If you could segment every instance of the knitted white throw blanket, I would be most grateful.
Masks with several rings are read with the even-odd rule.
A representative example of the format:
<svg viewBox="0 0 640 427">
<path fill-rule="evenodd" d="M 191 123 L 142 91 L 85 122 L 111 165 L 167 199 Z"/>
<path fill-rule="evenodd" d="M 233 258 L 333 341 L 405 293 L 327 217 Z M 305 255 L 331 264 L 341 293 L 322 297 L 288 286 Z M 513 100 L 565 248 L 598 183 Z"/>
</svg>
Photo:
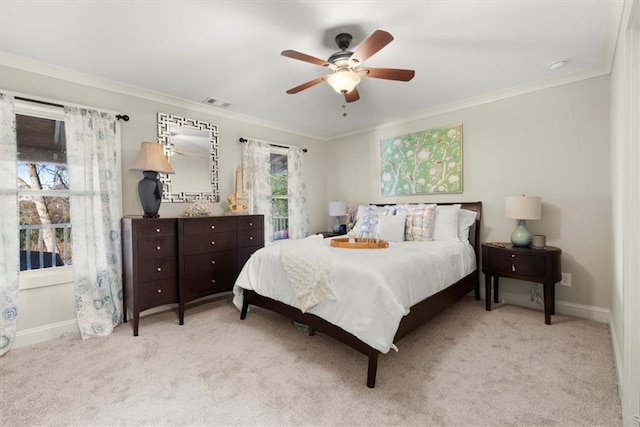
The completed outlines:
<svg viewBox="0 0 640 427">
<path fill-rule="evenodd" d="M 288 241 L 281 244 L 280 251 L 280 256 L 283 268 L 291 285 L 294 296 L 296 300 L 295 306 L 305 312 L 320 302 L 336 300 L 332 277 L 332 261 L 329 247 L 324 243 L 322 235 L 314 235 L 306 238 Z"/>
</svg>

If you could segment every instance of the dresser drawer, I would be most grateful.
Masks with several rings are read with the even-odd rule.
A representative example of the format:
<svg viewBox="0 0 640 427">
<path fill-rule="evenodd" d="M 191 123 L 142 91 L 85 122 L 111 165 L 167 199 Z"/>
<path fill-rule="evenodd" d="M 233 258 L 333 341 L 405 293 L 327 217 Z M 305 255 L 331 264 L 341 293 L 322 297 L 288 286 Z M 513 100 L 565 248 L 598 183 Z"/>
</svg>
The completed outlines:
<svg viewBox="0 0 640 427">
<path fill-rule="evenodd" d="M 236 251 L 224 251 L 222 252 L 186 256 L 184 260 L 184 278 L 189 287 L 185 289 L 186 296 L 194 296 L 224 290 L 231 290 L 236 276 Z"/>
<path fill-rule="evenodd" d="M 138 282 L 144 282 L 153 281 L 165 278 L 177 277 L 177 261 L 175 257 L 166 257 L 162 258 L 157 258 L 144 260 L 140 261 L 138 269 Z"/>
<path fill-rule="evenodd" d="M 536 256 L 489 252 L 488 255 L 487 265 L 490 270 L 497 274 L 503 274 L 507 275 L 511 274 L 534 277 L 543 277 L 546 275 L 545 266 L 545 256 Z"/>
<path fill-rule="evenodd" d="M 144 310 L 159 305 L 173 303 L 177 302 L 178 296 L 177 278 L 175 277 L 141 283 L 138 286 L 140 310 Z"/>
<path fill-rule="evenodd" d="M 184 255 L 191 255 L 205 253 L 233 250 L 236 248 L 236 232 L 231 232 L 229 233 L 211 233 L 196 235 L 192 235 L 183 240 L 183 246 Z"/>
<path fill-rule="evenodd" d="M 257 229 L 264 230 L 264 216 L 260 215 L 250 215 L 248 216 L 244 216 L 238 217 L 237 226 L 239 230 L 248 230 Z"/>
<path fill-rule="evenodd" d="M 177 233 L 175 220 L 171 219 L 163 220 L 150 220 L 144 220 L 136 221 L 136 228 L 137 236 L 140 238 L 159 236 L 176 236 Z"/>
<path fill-rule="evenodd" d="M 188 220 L 182 220 L 184 234 L 189 235 L 207 233 L 224 233 L 235 232 L 236 228 L 236 222 L 234 218 L 214 217 L 206 217 L 204 218 L 191 218 Z"/>
<path fill-rule="evenodd" d="M 237 235 L 237 244 L 238 248 L 250 247 L 257 246 L 264 246 L 264 233 L 263 229 L 246 229 L 244 230 L 238 230 Z"/>
<path fill-rule="evenodd" d="M 176 241 L 176 236 L 160 236 L 158 237 L 151 237 L 138 239 L 138 255 L 139 259 L 175 256 L 177 250 Z"/>
</svg>

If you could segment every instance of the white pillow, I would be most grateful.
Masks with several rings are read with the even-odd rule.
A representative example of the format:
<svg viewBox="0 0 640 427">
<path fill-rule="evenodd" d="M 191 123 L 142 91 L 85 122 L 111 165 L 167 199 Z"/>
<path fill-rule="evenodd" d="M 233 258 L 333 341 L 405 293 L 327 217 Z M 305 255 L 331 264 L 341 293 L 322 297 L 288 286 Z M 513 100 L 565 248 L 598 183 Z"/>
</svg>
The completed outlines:
<svg viewBox="0 0 640 427">
<path fill-rule="evenodd" d="M 397 214 L 395 215 L 386 215 L 378 217 L 377 233 L 380 239 L 392 242 L 400 242 L 404 241 L 406 214 Z"/>
<path fill-rule="evenodd" d="M 458 213 L 460 210 L 461 204 L 456 204 L 452 205 L 437 205 L 434 221 L 433 236 L 433 240 L 458 240 Z"/>
<path fill-rule="evenodd" d="M 475 222 L 476 217 L 477 213 L 466 209 L 461 209 L 458 213 L 458 239 L 463 242 L 469 240 L 469 236 L 470 228 Z"/>
</svg>

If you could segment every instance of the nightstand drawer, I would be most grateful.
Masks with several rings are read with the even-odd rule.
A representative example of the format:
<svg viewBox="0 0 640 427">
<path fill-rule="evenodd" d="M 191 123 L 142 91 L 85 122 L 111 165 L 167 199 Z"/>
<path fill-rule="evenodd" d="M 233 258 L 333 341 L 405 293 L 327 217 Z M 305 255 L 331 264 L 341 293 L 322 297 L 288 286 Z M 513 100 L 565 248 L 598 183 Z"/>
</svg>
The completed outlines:
<svg viewBox="0 0 640 427">
<path fill-rule="evenodd" d="M 546 275 L 545 266 L 545 258 L 536 256 L 521 255 L 489 252 L 487 263 L 489 269 L 498 274 L 512 274 L 533 277 L 543 277 Z"/>
</svg>

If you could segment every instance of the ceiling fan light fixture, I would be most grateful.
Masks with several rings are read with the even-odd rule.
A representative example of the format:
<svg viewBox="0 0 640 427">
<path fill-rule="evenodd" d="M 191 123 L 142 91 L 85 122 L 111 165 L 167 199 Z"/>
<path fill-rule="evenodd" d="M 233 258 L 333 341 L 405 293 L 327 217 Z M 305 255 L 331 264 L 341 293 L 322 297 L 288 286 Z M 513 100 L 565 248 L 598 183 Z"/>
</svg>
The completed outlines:
<svg viewBox="0 0 640 427">
<path fill-rule="evenodd" d="M 361 77 L 359 73 L 351 69 L 342 69 L 334 72 L 326 77 L 327 82 L 337 93 L 342 94 L 349 93 L 357 86 L 361 79 Z"/>
</svg>

